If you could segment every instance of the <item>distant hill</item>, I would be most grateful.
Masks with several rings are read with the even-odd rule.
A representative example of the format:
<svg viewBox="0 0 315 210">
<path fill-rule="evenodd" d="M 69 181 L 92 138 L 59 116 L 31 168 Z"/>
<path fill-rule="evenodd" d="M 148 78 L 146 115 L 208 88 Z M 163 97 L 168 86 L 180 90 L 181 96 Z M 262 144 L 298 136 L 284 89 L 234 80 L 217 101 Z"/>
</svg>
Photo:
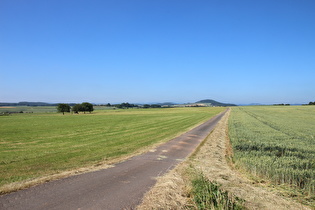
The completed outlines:
<svg viewBox="0 0 315 210">
<path fill-rule="evenodd" d="M 224 106 L 222 107 L 231 106 L 236 106 L 238 105 L 228 103 L 224 103 L 218 102 L 214 100 L 210 99 L 204 99 L 206 100 L 201 100 L 196 102 L 196 103 L 201 104 L 211 104 L 213 106 Z"/>
<path fill-rule="evenodd" d="M 25 102 L 26 101 L 22 102 L 14 103 L 0 102 L 0 106 L 56 106 L 59 104 L 57 103 L 36 102 Z M 217 101 L 209 99 L 205 99 L 207 100 L 201 100 L 195 103 L 190 104 L 193 106 L 200 106 L 198 105 L 203 104 L 206 106 L 238 106 L 234 104 L 233 104 L 217 102 Z M 153 103 L 163 106 L 177 106 L 178 104 L 171 102 L 167 102 L 163 103 Z M 74 103 L 67 103 L 71 106 L 73 106 L 76 104 Z M 152 103 L 151 103 L 149 104 L 154 104 Z"/>
<path fill-rule="evenodd" d="M 56 106 L 59 104 L 57 103 L 53 103 L 37 102 L 24 102 L 12 103 L 0 102 L 0 106 Z M 75 103 L 71 103 L 68 105 L 72 106 L 76 104 Z"/>
<path fill-rule="evenodd" d="M 52 104 L 41 102 L 24 102 L 12 103 L 0 102 L 0 106 L 52 106 Z"/>
<path fill-rule="evenodd" d="M 170 102 L 166 102 L 162 103 L 157 103 L 158 105 L 165 106 L 172 106 L 176 105 L 176 103 Z"/>
</svg>

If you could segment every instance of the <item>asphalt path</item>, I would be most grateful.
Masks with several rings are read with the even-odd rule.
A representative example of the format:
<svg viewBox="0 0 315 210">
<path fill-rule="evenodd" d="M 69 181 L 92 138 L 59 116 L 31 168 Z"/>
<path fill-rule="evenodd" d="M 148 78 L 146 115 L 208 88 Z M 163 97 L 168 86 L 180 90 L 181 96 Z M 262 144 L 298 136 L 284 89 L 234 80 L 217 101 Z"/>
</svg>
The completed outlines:
<svg viewBox="0 0 315 210">
<path fill-rule="evenodd" d="M 11 209 L 35 210 L 50 209 L 48 210 L 59 209 L 106 209 L 110 210 L 127 209 L 133 209 L 140 204 L 144 194 L 156 183 L 156 177 L 161 176 L 181 162 L 194 151 L 197 147 L 209 134 L 225 113 L 226 111 L 214 117 L 208 121 L 146 153 L 139 155 L 117 164 L 110 168 L 74 176 L 50 182 L 12 193 L 0 196 L 0 209 L 7 210 Z"/>
</svg>

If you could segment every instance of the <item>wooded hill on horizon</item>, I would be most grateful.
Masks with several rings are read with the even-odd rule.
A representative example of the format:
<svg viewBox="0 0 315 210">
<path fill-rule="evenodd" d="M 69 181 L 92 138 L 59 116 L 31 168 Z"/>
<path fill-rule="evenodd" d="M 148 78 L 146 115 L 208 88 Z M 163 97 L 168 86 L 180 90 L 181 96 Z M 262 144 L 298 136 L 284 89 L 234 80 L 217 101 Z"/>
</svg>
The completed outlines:
<svg viewBox="0 0 315 210">
<path fill-rule="evenodd" d="M 60 103 L 55 103 L 37 102 L 29 102 L 26 101 L 22 102 L 14 103 L 0 102 L 0 106 L 56 106 Z M 194 103 L 192 104 L 203 104 L 211 106 L 237 106 L 234 104 L 227 103 L 223 103 L 210 99 L 204 99 L 206 100 L 201 100 Z M 165 103 L 159 103 L 157 104 L 167 105 L 171 105 L 169 106 L 180 104 L 178 103 L 169 102 Z M 77 103 L 65 103 L 68 104 L 71 106 L 73 106 Z"/>
<path fill-rule="evenodd" d="M 206 100 L 201 100 L 195 103 L 206 104 L 211 104 L 213 106 L 224 106 L 222 107 L 229 106 L 237 106 L 237 105 L 229 103 L 223 103 L 210 99 L 204 99 Z"/>
</svg>

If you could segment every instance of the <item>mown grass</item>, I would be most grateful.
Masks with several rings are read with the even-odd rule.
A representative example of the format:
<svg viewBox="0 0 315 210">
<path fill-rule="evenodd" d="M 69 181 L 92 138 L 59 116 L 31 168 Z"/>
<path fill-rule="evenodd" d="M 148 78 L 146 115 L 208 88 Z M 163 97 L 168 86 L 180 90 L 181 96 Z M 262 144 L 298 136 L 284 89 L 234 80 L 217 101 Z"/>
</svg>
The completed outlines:
<svg viewBox="0 0 315 210">
<path fill-rule="evenodd" d="M 19 112 L 28 113 L 56 113 L 57 111 L 57 106 L 14 106 L 10 107 L 4 106 L 0 106 L 0 115 L 1 117 L 1 113 Z M 114 107 L 98 106 L 94 106 L 94 110 L 97 111 L 104 110 L 117 109 Z"/>
<path fill-rule="evenodd" d="M 234 160 L 236 165 L 245 169 L 255 176 L 278 185 L 289 186 L 292 190 L 290 194 L 293 196 L 302 195 L 304 201 L 314 203 L 315 197 L 315 123 L 315 107 L 311 106 L 282 107 L 276 106 L 258 106 L 256 107 L 236 107 L 232 109 L 231 115 L 229 121 L 229 134 L 234 151 Z"/>
<path fill-rule="evenodd" d="M 1 113 L 12 112 L 16 112 L 33 113 L 46 113 L 57 112 L 57 110 L 56 106 L 13 106 L 11 107 L 0 107 L 0 115 Z"/>
<path fill-rule="evenodd" d="M 43 114 L 16 114 L 8 116 L 0 116 L 0 187 L 6 184 L 58 173 L 67 170 L 88 166 L 123 156 L 132 154 L 144 147 L 152 145 L 156 143 L 166 141 L 204 121 L 224 110 L 224 108 L 173 108 L 171 109 L 153 109 L 103 110 L 97 111 L 91 114 L 81 114 L 77 115 L 67 114 L 66 115 L 49 113 Z"/>
</svg>

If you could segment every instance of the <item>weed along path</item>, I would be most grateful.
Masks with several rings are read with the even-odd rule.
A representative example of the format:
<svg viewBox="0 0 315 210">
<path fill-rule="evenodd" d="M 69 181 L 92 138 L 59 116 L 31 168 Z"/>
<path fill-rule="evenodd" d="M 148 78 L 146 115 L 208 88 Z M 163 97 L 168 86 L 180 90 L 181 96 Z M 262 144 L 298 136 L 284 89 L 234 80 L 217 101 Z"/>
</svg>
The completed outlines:
<svg viewBox="0 0 315 210">
<path fill-rule="evenodd" d="M 209 134 L 225 113 L 225 111 L 193 129 L 154 149 L 148 152 L 117 164 L 110 168 L 97 171 L 74 176 L 59 180 L 50 182 L 6 195 L 0 196 L 0 209 L 31 209 L 33 210 L 42 209 L 133 209 L 140 203 L 144 193 L 150 189 L 156 182 L 156 177 L 160 176 L 176 166 L 175 165 L 183 161 L 188 155 L 192 153 L 195 149 Z"/>
</svg>

